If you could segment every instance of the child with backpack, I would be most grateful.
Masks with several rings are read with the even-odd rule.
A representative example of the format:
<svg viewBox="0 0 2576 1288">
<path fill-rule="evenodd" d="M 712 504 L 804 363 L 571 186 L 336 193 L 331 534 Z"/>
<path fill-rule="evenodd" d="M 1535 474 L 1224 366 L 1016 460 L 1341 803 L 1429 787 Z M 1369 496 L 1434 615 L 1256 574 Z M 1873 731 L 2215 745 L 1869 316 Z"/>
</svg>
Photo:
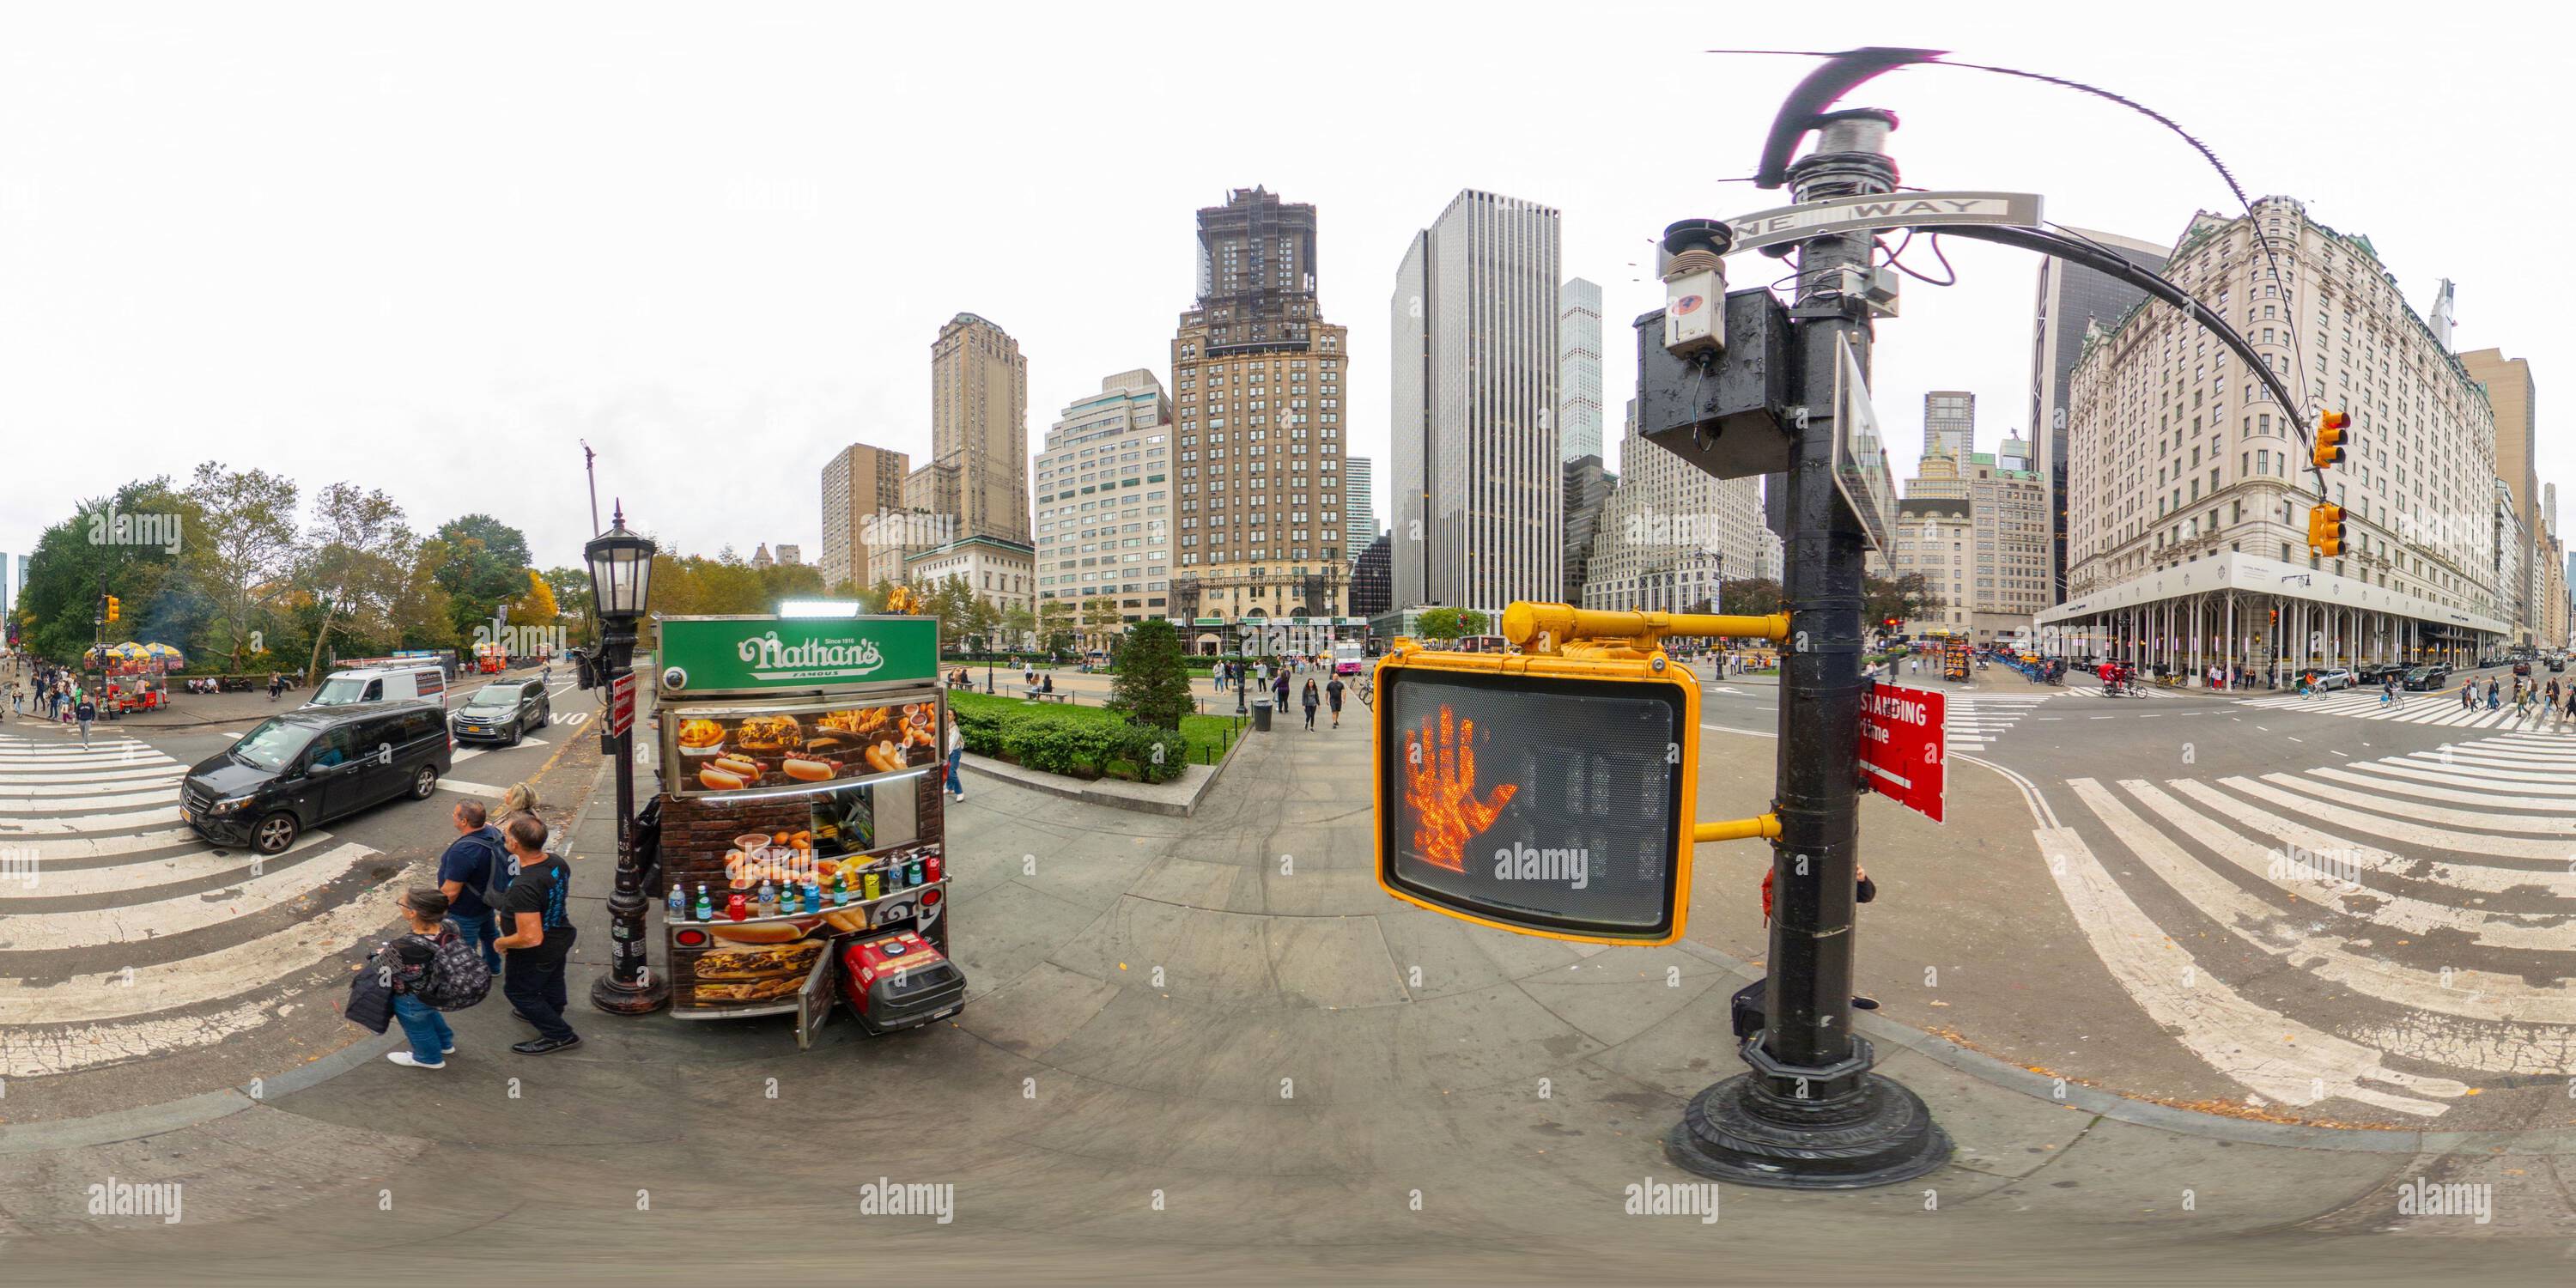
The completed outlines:
<svg viewBox="0 0 2576 1288">
<path fill-rule="evenodd" d="M 454 1050 L 454 1033 L 440 1012 L 464 1009 L 480 1001 L 490 988 L 491 976 L 478 953 L 445 918 L 451 904 L 449 897 L 436 887 L 421 886 L 406 891 L 396 906 L 411 928 L 378 953 L 378 966 L 388 968 L 393 1015 L 410 1041 L 410 1050 L 389 1052 L 387 1060 L 406 1067 L 437 1069 Z"/>
</svg>

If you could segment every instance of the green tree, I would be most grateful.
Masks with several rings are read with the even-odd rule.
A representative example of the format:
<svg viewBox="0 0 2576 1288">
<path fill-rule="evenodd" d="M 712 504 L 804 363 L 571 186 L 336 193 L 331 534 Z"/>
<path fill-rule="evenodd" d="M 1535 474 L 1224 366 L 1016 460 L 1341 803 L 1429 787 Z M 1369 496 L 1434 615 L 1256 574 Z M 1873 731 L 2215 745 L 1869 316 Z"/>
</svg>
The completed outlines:
<svg viewBox="0 0 2576 1288">
<path fill-rule="evenodd" d="M 1946 602 L 1935 592 L 1921 573 L 1907 573 L 1895 578 L 1867 577 L 1864 590 L 1863 623 L 1865 629 L 1882 629 L 1885 620 L 1893 618 L 1900 622 L 1920 620 L 1946 607 Z"/>
<path fill-rule="evenodd" d="M 306 673 L 308 680 L 318 675 L 323 653 L 336 630 L 352 642 L 390 643 L 397 637 L 393 608 L 406 586 L 419 542 L 404 523 L 402 508 L 381 490 L 362 490 L 352 483 L 338 482 L 318 492 L 314 515 L 308 527 L 297 578 L 318 614 Z"/>
<path fill-rule="evenodd" d="M 105 627 L 106 642 L 157 641 L 189 648 L 218 611 L 218 605 L 195 589 L 184 565 L 190 541 L 201 529 L 195 505 L 163 476 L 126 484 L 110 496 L 83 501 L 72 517 L 45 530 L 29 557 L 16 613 L 25 649 L 58 662 L 75 662 L 98 642 L 101 593 L 120 599 L 120 621 Z M 176 542 L 164 535 L 168 524 L 176 524 Z"/>
<path fill-rule="evenodd" d="M 1007 649 L 1018 649 L 1026 647 L 1030 636 L 1036 628 L 1036 617 L 1027 606 L 1015 604 L 1002 611 L 1001 629 L 1005 637 L 1003 647 Z"/>
<path fill-rule="evenodd" d="M 1787 603 L 1780 583 L 1766 578 L 1728 579 L 1721 587 L 1717 612 L 1730 615 L 1767 615 L 1784 611 Z"/>
<path fill-rule="evenodd" d="M 1477 636 L 1487 634 L 1491 623 L 1488 615 L 1480 610 L 1470 609 L 1461 609 L 1457 611 L 1461 636 Z"/>
<path fill-rule="evenodd" d="M 1426 639 L 1443 643 L 1452 642 L 1470 632 L 1466 629 L 1460 609 L 1442 606 L 1421 610 L 1416 616 L 1416 630 Z"/>
<path fill-rule="evenodd" d="M 190 575 L 219 611 L 203 639 L 189 642 L 192 662 L 198 649 L 219 650 L 227 670 L 241 671 L 256 641 L 264 641 L 263 627 L 273 604 L 287 592 L 296 546 L 297 486 L 291 479 L 256 469 L 233 473 L 214 460 L 199 464 L 186 494 L 196 507 L 200 525 L 184 556 Z"/>
<path fill-rule="evenodd" d="M 978 640 L 982 649 L 989 652 L 998 650 L 998 636 L 1002 616 L 998 607 L 988 599 L 974 596 L 969 592 L 964 617 L 964 628 L 968 635 Z"/>
<path fill-rule="evenodd" d="M 1122 624 L 1122 616 L 1115 598 L 1103 596 L 1095 596 L 1083 601 L 1081 619 L 1089 648 L 1111 647 Z"/>
<path fill-rule="evenodd" d="M 475 627 L 493 621 L 506 602 L 526 592 L 521 572 L 533 563 L 524 535 L 519 530 L 484 514 L 468 514 L 442 524 L 430 537 L 439 544 L 423 548 L 435 557 L 437 582 L 449 597 L 451 615 L 458 637 L 472 639 Z"/>
<path fill-rule="evenodd" d="M 1196 710 L 1174 625 L 1164 618 L 1150 617 L 1129 626 L 1118 650 L 1112 694 L 1107 706 L 1134 722 L 1166 729 L 1179 729 L 1182 717 Z"/>
<path fill-rule="evenodd" d="M 595 638 L 594 606 L 592 602 L 591 576 L 585 567 L 562 566 L 545 570 L 542 574 L 564 616 L 571 618 L 565 625 L 574 638 L 587 639 Z M 659 588 L 657 584 L 653 589 L 656 601 L 652 608 L 659 612 Z"/>
</svg>

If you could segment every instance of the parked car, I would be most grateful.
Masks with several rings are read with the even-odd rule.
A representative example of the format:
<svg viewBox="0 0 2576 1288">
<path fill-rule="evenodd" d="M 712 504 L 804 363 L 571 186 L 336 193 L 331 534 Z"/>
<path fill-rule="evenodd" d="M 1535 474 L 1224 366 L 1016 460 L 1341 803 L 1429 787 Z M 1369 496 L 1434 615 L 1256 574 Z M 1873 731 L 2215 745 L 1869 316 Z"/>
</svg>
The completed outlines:
<svg viewBox="0 0 2576 1288">
<path fill-rule="evenodd" d="M 2404 664 L 2394 663 L 2369 663 L 2356 669 L 2355 674 L 2357 684 L 2376 686 L 2392 675 L 2402 675 L 2407 668 Z"/>
<path fill-rule="evenodd" d="M 544 727 L 550 720 L 550 698 L 542 681 L 530 680 L 487 684 L 449 714 L 449 726 L 458 741 L 490 741 L 516 745 L 530 730 Z"/>
<path fill-rule="evenodd" d="M 2558 673 L 2564 670 L 2567 659 L 2563 656 L 2553 656 L 2547 659 L 2547 668 L 2553 673 Z"/>
<path fill-rule="evenodd" d="M 2450 675 L 2448 668 L 2438 665 L 2420 665 L 2407 669 L 2401 683 L 2406 690 L 2436 690 L 2445 686 Z"/>
<path fill-rule="evenodd" d="M 281 854 L 305 831 L 398 796 L 427 800 L 453 762 L 453 745 L 437 702 L 408 700 L 300 709 L 261 722 L 223 752 L 195 765 L 180 783 L 179 800 L 182 822 L 217 844 L 250 846 L 263 855 Z"/>
<path fill-rule="evenodd" d="M 2355 680 L 2354 672 L 2348 669 L 2339 667 L 2318 668 L 2314 673 L 2317 678 L 2317 687 L 2321 690 L 2329 691 L 2351 687 Z"/>
</svg>

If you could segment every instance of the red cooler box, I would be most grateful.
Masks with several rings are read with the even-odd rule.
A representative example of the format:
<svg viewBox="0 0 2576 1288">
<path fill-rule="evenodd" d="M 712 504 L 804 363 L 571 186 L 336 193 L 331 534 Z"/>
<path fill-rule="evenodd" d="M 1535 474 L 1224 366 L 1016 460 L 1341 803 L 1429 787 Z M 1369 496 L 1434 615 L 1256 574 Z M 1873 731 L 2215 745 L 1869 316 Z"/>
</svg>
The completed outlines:
<svg viewBox="0 0 2576 1288">
<path fill-rule="evenodd" d="M 920 1026 L 961 1011 L 967 982 L 959 969 L 917 933 L 906 931 L 857 943 L 844 950 L 842 979 L 845 999 L 865 1029 L 878 1034 Z"/>
</svg>

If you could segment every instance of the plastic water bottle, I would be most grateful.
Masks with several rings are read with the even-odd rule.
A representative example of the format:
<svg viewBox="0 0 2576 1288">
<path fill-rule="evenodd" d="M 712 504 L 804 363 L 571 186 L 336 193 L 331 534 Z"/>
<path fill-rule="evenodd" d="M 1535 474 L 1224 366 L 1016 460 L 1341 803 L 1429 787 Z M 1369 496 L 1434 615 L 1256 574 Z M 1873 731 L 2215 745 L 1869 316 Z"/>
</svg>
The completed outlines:
<svg viewBox="0 0 2576 1288">
<path fill-rule="evenodd" d="M 668 916 L 671 921 L 686 920 L 686 901 L 682 885 L 675 881 L 668 896 Z"/>
</svg>

